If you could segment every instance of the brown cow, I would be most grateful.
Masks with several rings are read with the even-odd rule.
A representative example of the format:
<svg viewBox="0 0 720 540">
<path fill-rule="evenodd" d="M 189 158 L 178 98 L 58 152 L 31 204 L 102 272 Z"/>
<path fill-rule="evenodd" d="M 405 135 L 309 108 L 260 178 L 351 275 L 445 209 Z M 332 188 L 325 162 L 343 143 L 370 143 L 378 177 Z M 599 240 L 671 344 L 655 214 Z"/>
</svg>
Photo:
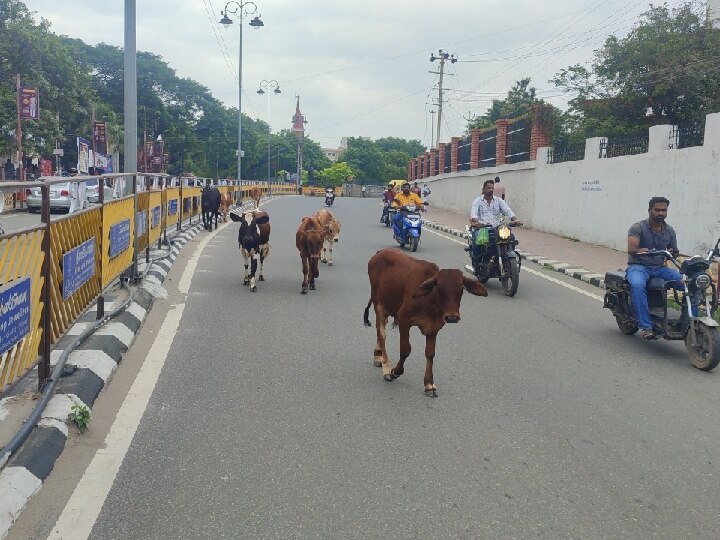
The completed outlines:
<svg viewBox="0 0 720 540">
<path fill-rule="evenodd" d="M 232 195 L 228 192 L 221 192 L 221 196 L 219 212 L 222 217 L 223 222 L 227 222 L 227 220 L 229 209 L 232 203 Z"/>
<path fill-rule="evenodd" d="M 321 209 L 314 216 L 320 223 L 322 225 L 325 232 L 325 238 L 321 255 L 321 262 L 326 263 L 330 266 L 333 266 L 332 251 L 333 242 L 339 242 L 339 236 L 341 229 L 341 222 L 337 220 L 329 210 Z"/>
<path fill-rule="evenodd" d="M 302 294 L 307 294 L 308 288 L 315 291 L 315 279 L 319 277 L 318 263 L 323 245 L 325 233 L 320 223 L 313 217 L 304 217 L 296 233 L 296 246 L 300 253 L 303 270 Z"/>
<path fill-rule="evenodd" d="M 375 306 L 377 342 L 374 352 L 374 366 L 382 367 L 385 380 L 392 381 L 404 373 L 404 363 L 411 351 L 409 335 L 411 326 L 417 326 L 426 338 L 425 354 L 426 364 L 424 379 L 425 394 L 431 397 L 438 397 L 433 377 L 433 364 L 437 334 L 446 323 L 457 323 L 460 319 L 459 310 L 463 289 L 476 296 L 487 296 L 487 291 L 481 283 L 465 276 L 458 269 L 441 269 L 435 264 L 406 255 L 395 248 L 387 248 L 377 252 L 368 262 L 368 271 L 372 294 L 364 313 L 364 324 L 370 327 L 369 315 L 370 304 Z M 385 344 L 388 316 L 394 317 L 393 326 L 398 325 L 400 334 L 400 360 L 391 370 Z"/>
<path fill-rule="evenodd" d="M 254 204 L 255 209 L 259 208 L 260 203 L 262 195 L 262 189 L 258 187 L 254 187 L 249 190 L 249 195 Z"/>
</svg>

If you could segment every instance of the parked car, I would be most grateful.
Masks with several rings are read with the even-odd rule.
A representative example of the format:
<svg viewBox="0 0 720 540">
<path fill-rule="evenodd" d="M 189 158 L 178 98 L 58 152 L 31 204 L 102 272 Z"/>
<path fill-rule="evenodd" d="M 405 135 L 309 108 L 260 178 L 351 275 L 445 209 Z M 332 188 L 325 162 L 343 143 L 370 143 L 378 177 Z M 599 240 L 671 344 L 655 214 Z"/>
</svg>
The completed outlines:
<svg viewBox="0 0 720 540">
<path fill-rule="evenodd" d="M 98 180 L 94 179 L 95 180 L 86 180 L 86 195 L 88 203 L 99 203 L 99 195 Z M 113 199 L 113 188 L 106 185 L 104 185 L 104 200 L 109 201 Z"/>
<path fill-rule="evenodd" d="M 70 182 L 54 184 L 50 188 L 50 210 L 63 210 L 68 213 L 71 205 L 70 188 Z M 35 187 L 27 190 L 26 204 L 30 213 L 41 212 L 42 200 L 41 188 Z"/>
</svg>

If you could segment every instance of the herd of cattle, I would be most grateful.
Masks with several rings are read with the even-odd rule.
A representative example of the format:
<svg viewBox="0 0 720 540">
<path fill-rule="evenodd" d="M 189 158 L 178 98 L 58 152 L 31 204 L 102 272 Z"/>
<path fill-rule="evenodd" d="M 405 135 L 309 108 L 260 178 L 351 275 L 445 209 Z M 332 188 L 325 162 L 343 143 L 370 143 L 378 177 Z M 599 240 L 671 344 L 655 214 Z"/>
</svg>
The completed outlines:
<svg viewBox="0 0 720 540">
<path fill-rule="evenodd" d="M 368 272 L 370 284 L 370 298 L 364 312 L 364 324 L 370 327 L 369 308 L 374 307 L 377 339 L 373 354 L 373 365 L 383 368 L 383 378 L 389 382 L 404 374 L 404 364 L 411 352 L 409 333 L 411 327 L 416 326 L 426 338 L 425 353 L 424 392 L 430 397 L 437 397 L 437 388 L 434 383 L 433 368 L 437 335 L 446 323 L 460 322 L 460 304 L 464 290 L 476 296 L 487 296 L 487 289 L 478 281 L 465 276 L 459 269 L 440 269 L 436 264 L 409 256 L 397 248 L 387 248 L 377 252 L 368 262 Z M 329 210 L 322 209 L 312 216 L 304 217 L 296 233 L 296 245 L 301 257 L 303 276 L 301 294 L 307 294 L 308 290 L 315 290 L 315 281 L 319 276 L 319 261 L 332 266 L 332 247 L 339 239 L 341 224 Z M 270 222 L 268 214 L 258 208 L 262 193 L 258 190 L 252 194 L 254 208 L 239 215 L 233 212 L 229 214 L 232 220 L 240 223 L 238 242 L 244 260 L 245 274 L 243 284 L 249 286 L 252 292 L 257 292 L 256 279 L 264 282 L 263 265 L 269 254 Z M 393 327 L 398 326 L 400 335 L 400 358 L 395 367 L 391 367 L 386 348 L 386 327 L 390 316 L 394 318 Z M 215 196 L 209 197 L 203 189 L 203 223 L 205 224 L 206 199 L 215 203 Z M 223 204 L 220 200 L 216 207 L 207 204 L 209 215 L 215 207 L 216 227 L 219 208 Z M 206 228 L 212 231 L 209 219 Z"/>
</svg>

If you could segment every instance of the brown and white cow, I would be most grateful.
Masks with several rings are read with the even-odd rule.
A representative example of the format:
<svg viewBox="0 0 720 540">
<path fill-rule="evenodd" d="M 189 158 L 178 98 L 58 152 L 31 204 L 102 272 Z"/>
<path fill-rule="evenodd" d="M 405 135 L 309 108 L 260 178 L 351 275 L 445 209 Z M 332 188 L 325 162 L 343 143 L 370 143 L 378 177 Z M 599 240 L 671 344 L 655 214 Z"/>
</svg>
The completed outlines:
<svg viewBox="0 0 720 540">
<path fill-rule="evenodd" d="M 233 221 L 240 221 L 240 226 L 238 237 L 239 247 L 243 256 L 245 272 L 243 285 L 249 285 L 252 292 L 257 292 L 255 279 L 259 260 L 259 281 L 264 281 L 263 269 L 264 265 L 264 260 L 268 257 L 270 248 L 269 240 L 271 227 L 268 214 L 263 211 L 256 210 L 246 212 L 240 216 L 231 212 L 230 216 Z"/>
<path fill-rule="evenodd" d="M 370 327 L 369 314 L 370 305 L 374 305 L 376 320 L 377 343 L 374 352 L 374 366 L 382 367 L 385 380 L 392 381 L 404 373 L 404 364 L 411 352 L 409 334 L 411 326 L 417 326 L 426 338 L 425 352 L 426 364 L 424 379 L 425 394 L 431 397 L 438 397 L 433 377 L 433 365 L 437 335 L 446 323 L 456 323 L 460 321 L 459 311 L 463 289 L 477 296 L 487 296 L 487 291 L 481 283 L 467 277 L 458 269 L 441 269 L 436 265 L 427 261 L 416 259 L 395 248 L 388 248 L 377 252 L 368 262 L 368 271 L 372 295 L 364 312 L 364 324 Z M 400 358 L 396 366 L 391 369 L 386 349 L 386 326 L 389 316 L 394 317 L 394 324 L 400 328 Z"/>
<path fill-rule="evenodd" d="M 260 203 L 262 195 L 262 190 L 258 187 L 254 187 L 249 190 L 249 195 L 252 201 L 253 201 L 254 207 L 255 209 L 259 208 Z"/>
<path fill-rule="evenodd" d="M 232 204 L 232 194 L 228 192 L 221 192 L 219 212 L 222 217 L 223 222 L 227 222 L 228 213 L 230 208 Z"/>
<path fill-rule="evenodd" d="M 301 293 L 306 294 L 309 290 L 315 290 L 315 279 L 319 277 L 318 260 L 320 259 L 325 233 L 323 228 L 316 218 L 312 217 L 304 217 L 296 233 L 296 246 L 300 253 L 303 271 L 303 279 Z"/>
<path fill-rule="evenodd" d="M 329 267 L 333 265 L 332 253 L 333 243 L 338 242 L 341 229 L 341 222 L 335 218 L 329 210 L 321 209 L 314 216 L 321 224 L 325 232 L 325 238 L 320 260 L 324 263 L 328 263 Z"/>
</svg>

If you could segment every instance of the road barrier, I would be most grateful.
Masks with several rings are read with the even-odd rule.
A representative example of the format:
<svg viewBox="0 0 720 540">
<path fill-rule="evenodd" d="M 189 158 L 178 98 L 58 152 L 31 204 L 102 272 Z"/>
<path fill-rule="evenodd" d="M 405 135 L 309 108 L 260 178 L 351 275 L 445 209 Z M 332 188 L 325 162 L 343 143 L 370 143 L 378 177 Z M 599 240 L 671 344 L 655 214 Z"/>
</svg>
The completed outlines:
<svg viewBox="0 0 720 540">
<path fill-rule="evenodd" d="M 180 229 L 185 219 L 190 221 L 201 213 L 201 186 L 213 184 L 223 193 L 230 193 L 236 205 L 248 200 L 251 188 L 260 188 L 263 196 L 296 194 L 295 184 L 275 184 L 153 175 L 107 174 L 102 176 L 48 177 L 32 182 L 2 182 L 0 189 L 14 195 L 39 186 L 42 194 L 41 224 L 0 235 L 0 397 L 36 366 L 41 389 L 50 375 L 50 351 L 87 309 L 97 301 L 97 319 L 104 317 L 104 294 L 109 286 L 122 276 L 132 281 L 138 277 L 138 255 L 144 251 L 148 262 L 151 245 L 160 248 L 169 228 Z M 60 183 L 98 180 L 101 186 L 112 186 L 122 179 L 130 179 L 132 194 L 105 202 L 103 189 L 99 189 L 99 204 L 51 221 L 50 216 L 50 187 Z"/>
</svg>

